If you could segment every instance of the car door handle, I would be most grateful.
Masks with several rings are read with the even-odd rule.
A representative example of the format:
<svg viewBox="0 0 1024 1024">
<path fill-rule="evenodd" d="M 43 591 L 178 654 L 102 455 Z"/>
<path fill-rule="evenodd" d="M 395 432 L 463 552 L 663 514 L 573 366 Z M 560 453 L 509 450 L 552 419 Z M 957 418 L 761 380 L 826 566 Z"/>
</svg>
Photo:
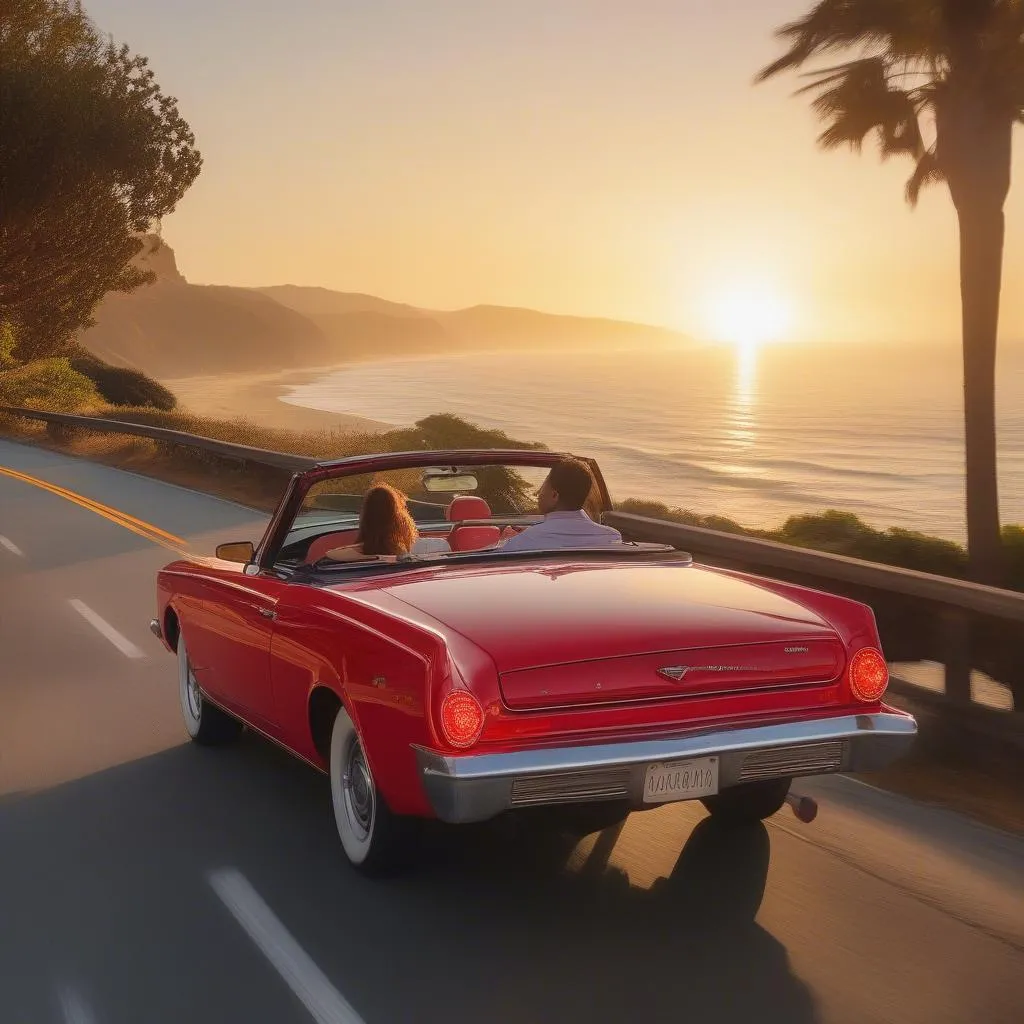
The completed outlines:
<svg viewBox="0 0 1024 1024">
<path fill-rule="evenodd" d="M 277 612 L 273 609 L 260 607 L 259 610 L 260 615 L 268 619 L 272 619 L 276 618 Z"/>
</svg>

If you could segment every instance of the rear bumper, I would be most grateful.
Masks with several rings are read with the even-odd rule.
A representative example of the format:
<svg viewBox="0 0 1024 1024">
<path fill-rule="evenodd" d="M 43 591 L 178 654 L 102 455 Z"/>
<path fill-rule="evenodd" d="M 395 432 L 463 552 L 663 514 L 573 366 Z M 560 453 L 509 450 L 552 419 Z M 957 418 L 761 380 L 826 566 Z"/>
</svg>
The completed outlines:
<svg viewBox="0 0 1024 1024">
<path fill-rule="evenodd" d="M 687 732 L 655 739 L 565 747 L 538 748 L 508 753 L 450 756 L 414 746 L 418 767 L 430 804 L 439 819 L 455 823 L 485 820 L 509 809 L 542 805 L 625 799 L 638 808 L 643 804 L 643 784 L 646 768 L 650 763 L 711 756 L 719 758 L 719 790 L 745 782 L 782 777 L 877 769 L 897 759 L 910 748 L 918 728 L 911 715 L 887 709 L 883 712 L 745 727 Z"/>
</svg>

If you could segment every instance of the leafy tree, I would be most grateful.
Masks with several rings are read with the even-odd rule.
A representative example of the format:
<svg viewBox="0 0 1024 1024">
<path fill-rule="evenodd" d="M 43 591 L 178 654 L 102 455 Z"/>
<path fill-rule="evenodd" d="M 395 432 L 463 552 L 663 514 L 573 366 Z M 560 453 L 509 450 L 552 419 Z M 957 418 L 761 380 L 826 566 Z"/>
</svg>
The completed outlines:
<svg viewBox="0 0 1024 1024">
<path fill-rule="evenodd" d="M 385 438 L 387 448 L 391 451 L 507 448 L 541 451 L 545 446 L 538 443 L 526 443 L 514 440 L 502 431 L 483 428 L 468 422 L 452 413 L 431 415 L 417 422 L 414 427 L 390 432 Z M 520 472 L 510 466 L 484 466 L 473 469 L 479 485 L 474 493 L 486 499 L 495 513 L 505 513 L 532 508 L 535 504 L 533 496 L 535 489 Z"/>
<path fill-rule="evenodd" d="M 1012 128 L 1024 118 L 1024 2 L 1020 0 L 820 0 L 807 14 L 777 31 L 787 51 L 759 73 L 761 81 L 829 54 L 850 54 L 848 61 L 808 72 L 809 82 L 800 92 L 811 94 L 813 110 L 827 125 L 817 141 L 826 149 L 848 145 L 858 151 L 868 136 L 876 136 L 882 158 L 905 155 L 916 163 L 905 193 L 912 206 L 925 185 L 946 182 L 959 220 L 965 410 L 967 525 L 971 575 L 982 582 L 999 582 L 1002 568 L 997 479 L 995 416 L 995 367 L 1004 229 L 1003 208 L 1010 184 Z"/>
<path fill-rule="evenodd" d="M 17 338 L 16 356 L 24 361 L 61 353 L 75 333 L 89 325 L 96 305 L 109 291 L 129 291 L 152 278 L 133 262 L 145 246 L 140 236 L 172 210 L 199 173 L 202 161 L 189 126 L 179 114 L 175 99 L 162 93 L 145 58 L 102 37 L 76 0 L 0 0 L 0 320 L 10 322 Z"/>
</svg>

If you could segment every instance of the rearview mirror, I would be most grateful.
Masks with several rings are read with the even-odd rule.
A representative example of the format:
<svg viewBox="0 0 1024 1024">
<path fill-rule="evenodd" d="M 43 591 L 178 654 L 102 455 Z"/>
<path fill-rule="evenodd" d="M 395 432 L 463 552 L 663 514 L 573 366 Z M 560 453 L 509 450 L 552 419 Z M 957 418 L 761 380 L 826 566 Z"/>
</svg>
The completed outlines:
<svg viewBox="0 0 1024 1024">
<path fill-rule="evenodd" d="M 216 547 L 215 554 L 217 558 L 227 561 L 247 564 L 253 560 L 255 551 L 253 542 L 232 542 L 220 544 Z"/>
<path fill-rule="evenodd" d="M 476 490 L 478 483 L 477 478 L 470 474 L 424 474 L 423 485 L 426 490 L 432 492 L 470 492 Z"/>
</svg>

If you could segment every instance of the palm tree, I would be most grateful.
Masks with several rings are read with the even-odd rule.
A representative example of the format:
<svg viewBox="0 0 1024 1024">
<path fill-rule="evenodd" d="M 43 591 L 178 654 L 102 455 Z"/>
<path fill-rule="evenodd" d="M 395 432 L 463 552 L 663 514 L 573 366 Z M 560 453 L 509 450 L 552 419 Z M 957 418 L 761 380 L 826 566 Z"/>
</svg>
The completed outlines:
<svg viewBox="0 0 1024 1024">
<path fill-rule="evenodd" d="M 1004 229 L 1003 207 L 1010 183 L 1013 124 L 1024 121 L 1024 0 L 820 0 L 805 16 L 777 30 L 788 50 L 759 73 L 758 82 L 804 66 L 808 61 L 841 51 L 852 59 L 804 73 L 810 82 L 798 91 L 813 96 L 812 109 L 827 124 L 817 141 L 826 149 L 849 145 L 858 152 L 867 136 L 876 136 L 882 158 L 909 156 L 916 164 L 906 186 L 906 199 L 914 206 L 924 185 L 947 183 L 959 222 L 963 354 L 968 548 L 972 578 L 981 582 L 999 583 L 1002 563 L 998 500 L 995 418 L 995 365 Z"/>
</svg>

